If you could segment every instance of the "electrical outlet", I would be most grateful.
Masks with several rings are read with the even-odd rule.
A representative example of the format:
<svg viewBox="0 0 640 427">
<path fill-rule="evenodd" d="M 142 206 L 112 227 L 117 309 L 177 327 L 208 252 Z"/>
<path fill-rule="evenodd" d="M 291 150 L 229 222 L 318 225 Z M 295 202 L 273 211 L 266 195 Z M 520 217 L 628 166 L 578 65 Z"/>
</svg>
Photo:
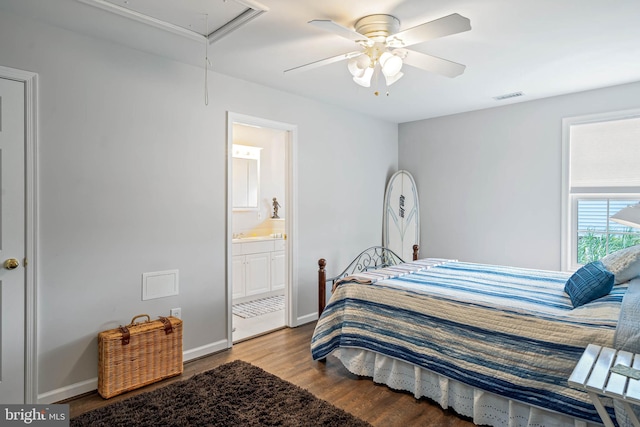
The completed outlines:
<svg viewBox="0 0 640 427">
<path fill-rule="evenodd" d="M 181 318 L 181 308 L 174 308 L 170 310 L 170 316 L 176 317 L 177 318 Z"/>
</svg>

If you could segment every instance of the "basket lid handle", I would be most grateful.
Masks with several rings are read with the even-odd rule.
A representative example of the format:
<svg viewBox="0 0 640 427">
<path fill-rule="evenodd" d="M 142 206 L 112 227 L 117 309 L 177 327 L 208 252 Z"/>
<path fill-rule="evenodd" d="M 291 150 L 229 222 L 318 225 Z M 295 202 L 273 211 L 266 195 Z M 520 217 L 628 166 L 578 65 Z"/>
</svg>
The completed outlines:
<svg viewBox="0 0 640 427">
<path fill-rule="evenodd" d="M 130 326 L 135 324 L 136 319 L 143 317 L 145 317 L 147 318 L 146 322 L 150 322 L 151 320 L 149 315 L 147 314 L 141 314 L 134 316 L 129 325 Z"/>
</svg>

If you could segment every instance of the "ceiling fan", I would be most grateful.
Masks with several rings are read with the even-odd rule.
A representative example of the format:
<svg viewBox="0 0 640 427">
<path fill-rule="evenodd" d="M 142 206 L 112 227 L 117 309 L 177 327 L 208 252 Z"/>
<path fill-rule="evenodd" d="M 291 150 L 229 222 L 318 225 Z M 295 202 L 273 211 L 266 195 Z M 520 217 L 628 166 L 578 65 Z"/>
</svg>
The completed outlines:
<svg viewBox="0 0 640 427">
<path fill-rule="evenodd" d="M 353 41 L 361 47 L 361 49 L 285 70 L 285 73 L 303 71 L 348 59 L 348 68 L 355 82 L 364 87 L 369 87 L 375 71 L 380 68 L 388 87 L 403 76 L 401 69 L 404 64 L 449 77 L 455 77 L 463 73 L 465 69 L 464 65 L 441 58 L 407 49 L 407 47 L 430 40 L 470 30 L 470 19 L 455 13 L 399 32 L 400 22 L 398 18 L 385 14 L 368 15 L 355 22 L 355 31 L 329 20 L 311 20 L 309 24 Z"/>
</svg>

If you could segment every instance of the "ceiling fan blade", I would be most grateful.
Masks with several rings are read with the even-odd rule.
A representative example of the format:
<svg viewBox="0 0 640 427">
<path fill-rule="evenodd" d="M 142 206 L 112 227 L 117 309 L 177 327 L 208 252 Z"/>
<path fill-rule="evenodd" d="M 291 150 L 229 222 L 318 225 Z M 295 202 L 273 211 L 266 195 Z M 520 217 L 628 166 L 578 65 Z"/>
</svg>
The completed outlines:
<svg viewBox="0 0 640 427">
<path fill-rule="evenodd" d="M 405 47 L 430 40 L 470 30 L 471 28 L 469 19 L 455 13 L 450 15 L 419 25 L 392 35 L 387 38 L 387 45 L 394 47 Z"/>
<path fill-rule="evenodd" d="M 463 73 L 466 67 L 467 66 L 461 64 L 433 56 L 421 53 L 410 50 L 406 50 L 407 53 L 403 60 L 404 64 L 405 64 L 431 72 L 439 74 L 444 76 L 453 78 Z"/>
<path fill-rule="evenodd" d="M 306 71 L 311 69 L 326 65 L 336 62 L 348 59 L 361 55 L 363 53 L 360 51 L 355 51 L 347 53 L 327 58 L 310 63 L 285 70 L 284 73 L 293 73 L 302 71 Z"/>
<path fill-rule="evenodd" d="M 365 42 L 365 43 L 369 41 L 368 37 L 365 36 L 355 31 L 338 24 L 330 20 L 313 20 L 308 23 L 313 25 L 326 31 L 331 32 L 337 35 L 355 42 Z"/>
</svg>

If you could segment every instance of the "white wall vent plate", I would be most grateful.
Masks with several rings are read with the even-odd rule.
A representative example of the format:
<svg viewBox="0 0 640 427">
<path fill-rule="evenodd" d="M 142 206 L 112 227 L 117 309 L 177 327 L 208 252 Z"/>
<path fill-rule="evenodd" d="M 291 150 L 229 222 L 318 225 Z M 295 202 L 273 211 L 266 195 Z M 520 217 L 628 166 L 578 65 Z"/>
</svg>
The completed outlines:
<svg viewBox="0 0 640 427">
<path fill-rule="evenodd" d="M 142 301 L 147 300 L 161 298 L 171 296 L 179 295 L 179 270 L 167 270 L 165 271 L 143 273 L 142 278 Z"/>
</svg>

